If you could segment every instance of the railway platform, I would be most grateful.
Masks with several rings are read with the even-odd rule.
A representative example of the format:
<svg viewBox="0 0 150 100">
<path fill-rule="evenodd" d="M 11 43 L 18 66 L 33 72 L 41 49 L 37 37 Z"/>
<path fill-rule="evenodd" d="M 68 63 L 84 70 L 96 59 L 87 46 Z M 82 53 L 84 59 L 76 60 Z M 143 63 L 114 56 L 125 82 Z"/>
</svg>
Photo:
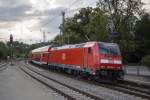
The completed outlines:
<svg viewBox="0 0 150 100">
<path fill-rule="evenodd" d="M 16 64 L 13 66 L 7 65 L 7 69 L 0 71 L 0 100 L 64 100 L 63 96 L 59 95 L 54 91 L 49 89 L 33 79 L 29 77 L 19 70 L 18 65 L 17 67 Z"/>
</svg>

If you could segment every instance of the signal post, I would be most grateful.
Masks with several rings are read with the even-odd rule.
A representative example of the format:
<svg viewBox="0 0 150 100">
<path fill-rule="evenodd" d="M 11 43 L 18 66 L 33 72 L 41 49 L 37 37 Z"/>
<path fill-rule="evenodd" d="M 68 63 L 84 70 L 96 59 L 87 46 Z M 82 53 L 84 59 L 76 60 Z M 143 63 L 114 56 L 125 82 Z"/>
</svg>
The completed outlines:
<svg viewBox="0 0 150 100">
<path fill-rule="evenodd" d="M 13 36 L 14 35 L 10 34 L 10 55 L 11 65 L 13 65 L 12 61 L 13 59 Z"/>
</svg>

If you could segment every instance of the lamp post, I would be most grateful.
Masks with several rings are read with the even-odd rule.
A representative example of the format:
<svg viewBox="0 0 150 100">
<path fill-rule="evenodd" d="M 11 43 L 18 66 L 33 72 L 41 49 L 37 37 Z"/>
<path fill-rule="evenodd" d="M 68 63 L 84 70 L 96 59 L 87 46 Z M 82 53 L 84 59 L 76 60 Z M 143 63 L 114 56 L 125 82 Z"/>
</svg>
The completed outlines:
<svg viewBox="0 0 150 100">
<path fill-rule="evenodd" d="M 11 61 L 11 65 L 13 65 L 12 61 L 13 59 L 13 49 L 12 51 L 13 47 L 13 36 L 14 35 L 10 34 L 10 55 Z"/>
</svg>

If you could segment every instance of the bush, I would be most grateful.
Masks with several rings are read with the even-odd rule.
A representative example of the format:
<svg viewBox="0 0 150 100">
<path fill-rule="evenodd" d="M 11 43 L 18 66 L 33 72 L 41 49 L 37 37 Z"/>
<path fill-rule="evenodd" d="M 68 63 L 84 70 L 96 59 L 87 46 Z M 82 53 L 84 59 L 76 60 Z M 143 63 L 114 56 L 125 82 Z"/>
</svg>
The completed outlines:
<svg viewBox="0 0 150 100">
<path fill-rule="evenodd" d="M 142 63 L 147 66 L 150 67 L 150 55 L 148 55 L 143 58 L 142 59 Z"/>
</svg>

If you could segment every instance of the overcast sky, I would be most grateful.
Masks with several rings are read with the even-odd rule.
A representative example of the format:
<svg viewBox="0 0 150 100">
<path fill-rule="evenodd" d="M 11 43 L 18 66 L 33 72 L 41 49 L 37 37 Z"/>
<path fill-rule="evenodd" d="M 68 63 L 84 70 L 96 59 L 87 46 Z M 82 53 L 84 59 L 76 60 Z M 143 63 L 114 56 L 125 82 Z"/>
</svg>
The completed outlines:
<svg viewBox="0 0 150 100">
<path fill-rule="evenodd" d="M 66 17 L 72 16 L 78 10 L 74 10 L 83 7 L 91 6 L 95 6 L 97 1 L 98 0 L 0 0 L 0 41 L 8 41 L 9 39 L 9 35 L 12 34 L 13 34 L 15 40 L 27 43 L 33 43 L 43 41 L 43 37 L 42 32 L 45 31 L 46 35 L 46 39 L 47 41 L 52 40 L 55 36 L 59 34 L 59 30 L 58 28 L 61 22 L 61 11 L 66 11 Z M 150 0 L 143 0 L 146 4 L 144 7 L 148 10 L 146 11 L 150 11 Z"/>
</svg>

